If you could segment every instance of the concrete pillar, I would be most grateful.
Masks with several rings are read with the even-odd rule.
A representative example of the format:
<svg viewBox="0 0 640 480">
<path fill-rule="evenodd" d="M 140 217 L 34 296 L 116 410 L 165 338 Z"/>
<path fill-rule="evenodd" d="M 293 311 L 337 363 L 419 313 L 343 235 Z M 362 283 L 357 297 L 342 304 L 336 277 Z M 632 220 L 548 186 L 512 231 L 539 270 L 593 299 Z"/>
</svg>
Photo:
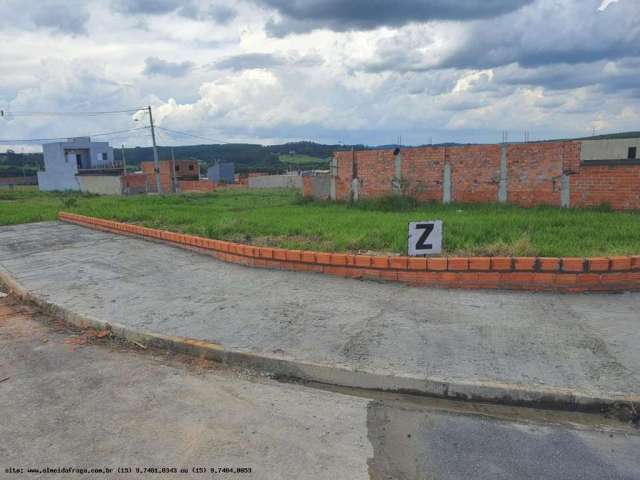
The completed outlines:
<svg viewBox="0 0 640 480">
<path fill-rule="evenodd" d="M 508 145 L 504 143 L 501 147 L 500 170 L 499 186 L 498 195 L 498 201 L 501 203 L 506 203 L 508 195 L 507 196 L 508 188 L 508 159 L 507 157 Z"/>
<path fill-rule="evenodd" d="M 338 171 L 338 163 L 335 157 L 331 159 L 330 168 L 330 198 L 332 201 L 336 201 L 337 194 L 336 193 L 336 179 Z"/>
<path fill-rule="evenodd" d="M 443 187 L 443 204 L 447 204 L 451 202 L 451 182 L 452 180 L 451 176 L 452 172 L 450 164 L 444 164 Z"/>
<path fill-rule="evenodd" d="M 359 200 L 359 185 L 360 183 L 358 178 L 354 178 L 352 181 L 352 198 L 354 202 Z"/>
<path fill-rule="evenodd" d="M 561 208 L 570 208 L 570 186 L 569 175 L 563 174 L 561 178 Z"/>
</svg>

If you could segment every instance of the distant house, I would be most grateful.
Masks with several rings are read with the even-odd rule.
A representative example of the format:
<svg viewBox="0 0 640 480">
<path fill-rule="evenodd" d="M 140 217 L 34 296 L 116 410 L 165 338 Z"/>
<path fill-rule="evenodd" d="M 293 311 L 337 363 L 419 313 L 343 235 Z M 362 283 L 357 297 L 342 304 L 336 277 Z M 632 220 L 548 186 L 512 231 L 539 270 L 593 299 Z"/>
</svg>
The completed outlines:
<svg viewBox="0 0 640 480">
<path fill-rule="evenodd" d="M 92 142 L 90 137 L 69 138 L 66 142 L 47 143 L 43 145 L 44 171 L 37 172 L 39 189 L 45 191 L 83 190 L 80 177 L 84 175 L 118 175 L 122 173 L 122 168 L 117 166 L 114 161 L 113 148 L 109 146 L 108 142 Z"/>
<path fill-rule="evenodd" d="M 200 174 L 199 164 L 197 160 L 177 160 L 174 162 L 167 160 L 163 160 L 158 163 L 160 181 L 163 192 L 170 192 L 175 191 L 180 181 L 195 181 L 199 180 Z M 157 191 L 157 184 L 155 170 L 155 163 L 152 161 L 141 162 L 141 171 L 147 176 L 149 191 Z M 174 167 L 172 172 L 172 164 Z"/>
<path fill-rule="evenodd" d="M 234 163 L 217 163 L 207 169 L 207 178 L 212 182 L 217 184 L 218 183 L 232 184 L 235 183 L 235 167 Z"/>
</svg>

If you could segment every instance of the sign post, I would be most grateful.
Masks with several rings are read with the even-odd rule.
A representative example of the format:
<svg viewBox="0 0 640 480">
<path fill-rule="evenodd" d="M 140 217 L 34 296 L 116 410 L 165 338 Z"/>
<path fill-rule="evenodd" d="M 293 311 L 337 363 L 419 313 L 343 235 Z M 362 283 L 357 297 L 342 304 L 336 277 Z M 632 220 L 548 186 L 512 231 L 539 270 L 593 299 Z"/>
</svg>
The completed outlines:
<svg viewBox="0 0 640 480">
<path fill-rule="evenodd" d="M 433 221 L 429 221 L 413 222 L 409 223 L 408 250 L 409 256 L 420 256 L 441 254 L 442 250 L 443 223 L 440 219 Z"/>
</svg>

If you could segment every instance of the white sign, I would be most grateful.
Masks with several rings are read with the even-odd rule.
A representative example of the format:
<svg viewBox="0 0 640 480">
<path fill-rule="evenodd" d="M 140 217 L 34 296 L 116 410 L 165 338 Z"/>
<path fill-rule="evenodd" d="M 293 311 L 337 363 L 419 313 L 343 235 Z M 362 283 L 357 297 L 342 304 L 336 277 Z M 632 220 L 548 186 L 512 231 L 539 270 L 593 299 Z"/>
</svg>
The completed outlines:
<svg viewBox="0 0 640 480">
<path fill-rule="evenodd" d="M 411 222 L 409 225 L 408 250 L 409 256 L 420 256 L 425 255 L 440 254 L 442 250 L 443 222 L 440 220 L 433 221 Z"/>
</svg>

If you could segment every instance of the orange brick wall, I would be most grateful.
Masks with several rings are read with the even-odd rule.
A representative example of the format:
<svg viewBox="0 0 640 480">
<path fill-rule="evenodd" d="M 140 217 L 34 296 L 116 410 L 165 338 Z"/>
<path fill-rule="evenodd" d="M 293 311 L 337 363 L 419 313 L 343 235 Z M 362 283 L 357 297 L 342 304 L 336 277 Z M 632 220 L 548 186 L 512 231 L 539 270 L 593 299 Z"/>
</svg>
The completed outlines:
<svg viewBox="0 0 640 480">
<path fill-rule="evenodd" d="M 582 166 L 579 175 L 570 176 L 571 205 L 596 206 L 603 204 L 609 204 L 612 208 L 622 210 L 640 209 L 640 165 L 617 165 L 613 166 Z"/>
<path fill-rule="evenodd" d="M 443 181 L 442 172 L 444 168 L 446 150 L 435 147 L 408 149 L 402 152 L 402 178 L 404 179 L 403 186 L 404 193 L 421 201 L 441 201 L 443 193 Z M 395 170 L 393 159 L 391 159 L 392 166 Z"/>
<path fill-rule="evenodd" d="M 216 185 L 212 182 L 208 180 L 178 180 L 180 192 L 210 192 L 216 189 Z"/>
<path fill-rule="evenodd" d="M 335 181 L 336 187 L 336 199 L 346 201 L 350 199 L 351 183 L 353 178 L 352 171 L 353 160 L 354 156 L 361 152 L 346 152 L 343 151 L 335 153 L 335 158 L 337 162 L 336 175 Z M 368 177 L 368 172 L 365 173 Z"/>
<path fill-rule="evenodd" d="M 591 207 L 606 203 L 617 209 L 640 209 L 640 165 L 618 165 L 597 166 L 580 164 L 580 141 L 559 141 L 506 145 L 507 189 L 507 202 L 527 207 L 539 204 L 561 205 L 563 175 L 569 175 L 570 207 Z M 472 203 L 498 202 L 502 145 L 471 145 L 469 146 L 401 148 L 402 193 L 422 201 L 442 201 L 445 164 L 451 166 L 451 201 Z M 393 149 L 349 152 L 336 152 L 336 199 L 342 201 L 351 200 L 353 172 L 357 172 L 359 183 L 359 198 L 373 198 L 394 194 L 395 160 Z"/>
<path fill-rule="evenodd" d="M 391 184 L 395 171 L 393 151 L 388 150 L 367 151 L 357 152 L 355 159 L 358 176 L 360 180 L 359 192 L 360 198 L 367 198 L 383 196 L 389 193 L 391 189 Z"/>
<path fill-rule="evenodd" d="M 191 177 L 199 177 L 199 163 L 195 160 L 176 160 L 175 164 L 176 166 L 176 178 Z M 159 162 L 160 175 L 171 176 L 171 161 L 164 160 Z M 154 175 L 154 162 L 141 162 L 141 166 L 142 172 L 148 175 Z"/>
<path fill-rule="evenodd" d="M 127 174 L 122 176 L 123 182 L 123 187 L 126 189 L 145 189 L 147 181 L 147 176 L 143 174 Z"/>
<path fill-rule="evenodd" d="M 312 185 L 312 181 L 311 177 L 307 176 L 303 177 L 303 196 L 308 197 L 312 196 L 313 194 Z"/>
<path fill-rule="evenodd" d="M 452 175 L 452 191 L 451 200 L 457 202 L 477 203 L 482 202 L 497 202 L 498 188 L 498 183 L 500 175 L 500 163 L 501 147 L 497 145 L 482 145 L 480 146 L 456 147 L 446 148 L 446 161 L 451 165 Z"/>
<path fill-rule="evenodd" d="M 510 145 L 507 150 L 508 166 L 508 201 L 514 203 L 525 206 L 530 206 L 539 203 L 554 205 L 560 205 L 561 199 L 561 180 L 563 172 L 563 163 L 564 155 L 568 155 L 570 150 L 577 154 L 579 159 L 579 151 L 575 152 L 575 148 L 567 148 L 572 143 L 566 142 L 552 142 L 554 143 L 537 144 Z"/>
</svg>

